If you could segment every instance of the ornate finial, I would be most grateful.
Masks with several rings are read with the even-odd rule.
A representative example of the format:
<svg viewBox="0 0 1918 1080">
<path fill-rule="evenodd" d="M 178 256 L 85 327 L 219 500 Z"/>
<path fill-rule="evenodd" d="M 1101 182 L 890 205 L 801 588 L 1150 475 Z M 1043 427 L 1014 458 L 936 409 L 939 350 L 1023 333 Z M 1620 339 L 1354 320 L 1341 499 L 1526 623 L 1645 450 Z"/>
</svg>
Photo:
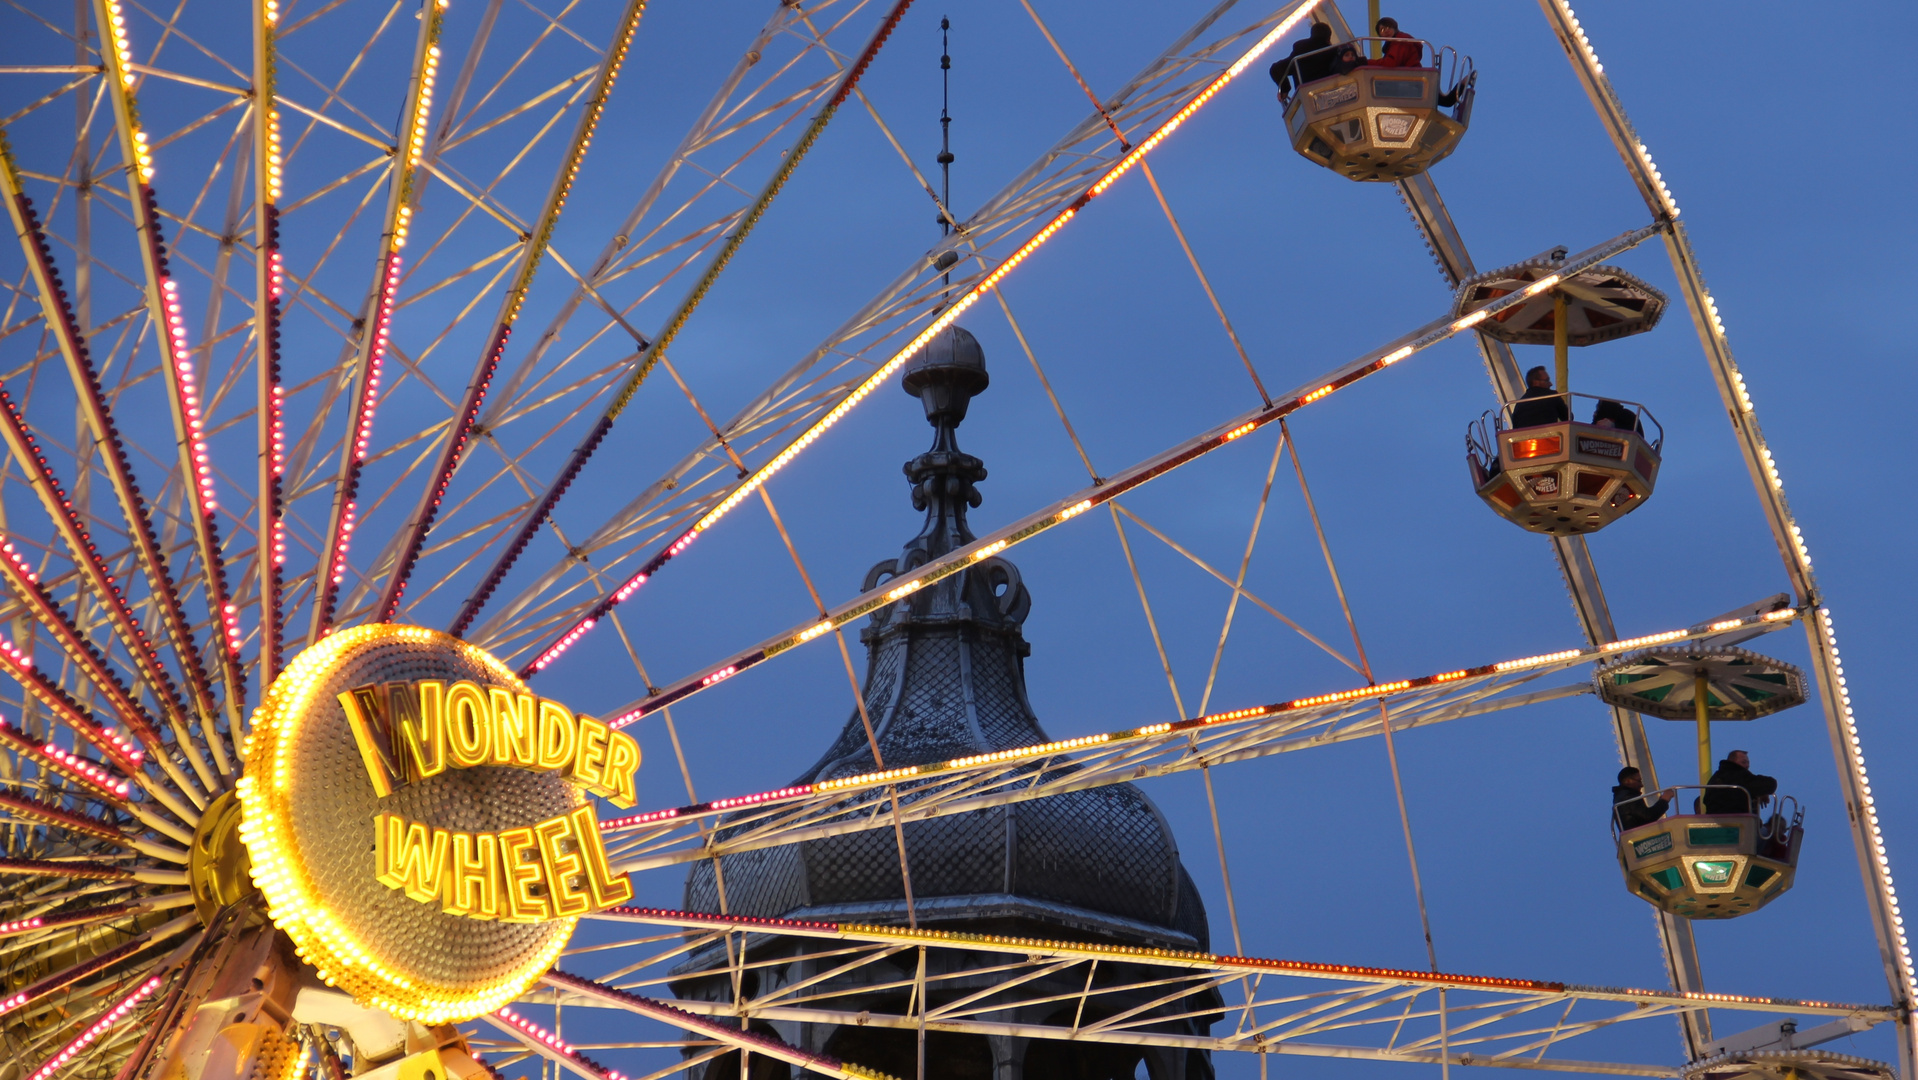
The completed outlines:
<svg viewBox="0 0 1918 1080">
<path fill-rule="evenodd" d="M 951 121 L 949 110 L 949 75 L 951 64 L 948 33 L 950 28 L 949 18 L 942 17 L 940 25 L 942 33 L 942 53 L 941 57 L 942 81 L 942 107 L 940 120 L 942 140 L 942 148 L 936 160 L 941 165 L 942 181 L 941 205 L 943 209 L 939 219 L 942 235 L 948 235 L 955 224 L 949 215 L 951 206 L 950 185 L 950 165 L 956 159 L 950 150 L 949 132 Z"/>
<path fill-rule="evenodd" d="M 908 547 L 934 558 L 974 539 L 965 521 L 965 509 L 980 505 L 982 498 L 974 486 L 988 475 L 982 461 L 959 450 L 955 430 L 964 420 L 971 397 L 986 390 L 990 382 L 980 344 L 968 331 L 953 325 L 934 338 L 906 367 L 901 383 L 906 392 L 919 398 L 936 433 L 932 448 L 904 465 L 905 474 L 913 484 L 913 507 L 927 511 L 925 527 Z"/>
</svg>

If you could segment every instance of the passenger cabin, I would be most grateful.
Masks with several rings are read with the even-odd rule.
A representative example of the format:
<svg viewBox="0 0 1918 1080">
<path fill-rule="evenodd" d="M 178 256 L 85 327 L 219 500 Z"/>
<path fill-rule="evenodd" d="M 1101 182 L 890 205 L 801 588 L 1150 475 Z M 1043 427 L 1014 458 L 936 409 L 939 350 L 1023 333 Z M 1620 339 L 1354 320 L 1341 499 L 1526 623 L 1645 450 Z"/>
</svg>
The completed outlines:
<svg viewBox="0 0 1918 1080">
<path fill-rule="evenodd" d="M 1440 67 L 1365 67 L 1303 84 L 1288 102 L 1284 116 L 1292 146 L 1302 156 L 1355 181 L 1396 181 L 1422 172 L 1454 152 L 1468 127 L 1475 87 L 1475 74 L 1470 60 L 1445 47 L 1443 53 L 1421 40 L 1422 55 L 1441 65 L 1448 55 L 1453 78 L 1445 85 Z M 1339 49 L 1387 39 L 1364 38 L 1330 47 Z"/>
<path fill-rule="evenodd" d="M 1652 494 L 1660 464 L 1662 431 L 1643 406 L 1567 392 L 1570 350 L 1645 332 L 1656 326 L 1667 303 L 1663 293 L 1618 267 L 1600 265 L 1563 273 L 1565 249 L 1557 248 L 1540 257 L 1471 277 L 1458 286 L 1453 313 L 1461 318 L 1517 292 L 1521 298 L 1476 324 L 1479 333 L 1509 344 L 1552 345 L 1557 373 L 1556 394 L 1512 400 L 1468 426 L 1467 447 L 1474 489 L 1496 513 L 1531 531 L 1559 536 L 1596 531 L 1636 509 Z M 1583 408 L 1590 422 L 1577 420 Z"/>
<path fill-rule="evenodd" d="M 1792 804 L 1789 813 L 1782 804 L 1768 819 L 1754 813 L 1676 815 L 1620 832 L 1613 822 L 1619 858 L 1630 891 L 1663 910 L 1688 919 L 1726 919 L 1758 910 L 1792 887 L 1803 834 L 1803 811 L 1787 796 L 1777 801 Z"/>
<path fill-rule="evenodd" d="M 1663 431 L 1648 411 L 1632 402 L 1609 401 L 1616 416 L 1630 416 L 1638 430 L 1620 423 L 1611 427 L 1573 420 L 1516 428 L 1511 423 L 1516 400 L 1481 416 L 1467 431 L 1468 462 L 1475 491 L 1497 514 L 1532 532 L 1554 535 L 1591 533 L 1634 511 L 1652 494 L 1659 470 Z M 1596 415 L 1602 400 L 1579 394 L 1561 394 L 1557 399 L 1571 402 L 1567 409 L 1576 417 L 1581 399 L 1591 401 L 1591 412 Z"/>
</svg>

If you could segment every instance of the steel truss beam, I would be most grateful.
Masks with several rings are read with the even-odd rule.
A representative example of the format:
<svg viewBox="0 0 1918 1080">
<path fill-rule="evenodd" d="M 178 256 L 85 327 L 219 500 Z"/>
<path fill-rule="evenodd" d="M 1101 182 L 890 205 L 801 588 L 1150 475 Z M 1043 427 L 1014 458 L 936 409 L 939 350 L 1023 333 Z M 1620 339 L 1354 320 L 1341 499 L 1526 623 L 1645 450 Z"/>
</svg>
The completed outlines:
<svg viewBox="0 0 1918 1080">
<path fill-rule="evenodd" d="M 461 463 L 499 363 L 573 185 L 645 9 L 646 0 L 628 0 L 595 77 L 592 92 L 581 111 L 573 137 L 568 144 L 540 211 L 519 247 L 510 284 L 502 298 L 500 310 L 412 515 L 381 561 L 385 582 L 371 616 L 374 621 L 389 621 L 396 615 L 404 591 L 455 471 Z"/>
<path fill-rule="evenodd" d="M 587 431 L 538 500 L 520 518 L 510 538 L 453 621 L 452 631 L 463 632 L 557 504 L 688 320 L 845 101 L 846 102 L 913 0 L 896 0 L 860 54 L 842 74 L 835 89 L 785 154 L 762 190 L 727 233 L 705 268 L 655 337 L 642 342 L 639 360 L 612 396 L 601 416 Z"/>
<path fill-rule="evenodd" d="M 1784 496 L 1782 481 L 1758 423 L 1753 402 L 1732 353 L 1726 331 L 1683 225 L 1678 221 L 1679 209 L 1644 143 L 1639 138 L 1578 20 L 1565 0 L 1540 0 L 1540 7 L 1646 205 L 1666 224 L 1661 234 L 1716 385 L 1787 573 L 1802 605 L 1819 610 L 1805 624 L 1829 736 L 1864 881 L 1868 908 L 1891 993 L 1905 1011 L 1899 1022 L 1899 1066 L 1905 1080 L 1918 1080 L 1918 1034 L 1910 1013 L 1918 999 L 1918 981 L 1893 886 L 1885 844 L 1875 808 L 1829 612 L 1813 575 L 1809 552 Z"/>
<path fill-rule="evenodd" d="M 92 11 L 102 39 L 103 76 L 128 181 L 133 222 L 145 275 L 143 293 L 171 409 L 186 514 L 201 567 L 206 606 L 212 619 L 223 688 L 222 704 L 229 732 L 239 733 L 246 709 L 246 677 L 240 653 L 242 637 L 237 609 L 231 602 L 215 514 L 217 505 L 212 463 L 206 439 L 211 410 L 206 394 L 212 387 L 205 368 L 196 372 L 186 330 L 186 317 L 161 228 L 161 211 L 153 185 L 153 161 L 133 90 L 136 81 L 122 0 L 92 0 Z M 237 770 L 225 741 L 218 732 L 216 707 L 196 653 L 179 656 L 215 765 L 228 783 Z M 182 733 L 183 750 L 209 791 L 225 786 L 212 778 L 197 747 Z"/>
<path fill-rule="evenodd" d="M 937 246 L 927 252 L 827 338 L 616 514 L 533 580 L 469 637 L 502 657 L 546 663 L 644 583 L 647 577 L 866 396 L 874 384 L 910 356 L 928 326 L 956 315 L 957 309 L 990 288 L 1109 183 L 1143 157 L 1147 131 L 1163 135 L 1211 95 L 1229 67 L 1277 29 L 1301 18 L 1317 0 L 1296 0 L 1248 26 L 1206 37 L 1238 0 L 1224 0 L 1107 101 L 1104 115 L 1094 111 Z M 610 547 L 620 549 L 585 577 L 567 578 Z M 669 543 L 636 570 L 629 561 L 663 537 Z M 761 461 L 743 480 L 732 463 L 734 453 Z M 617 586 L 598 588 L 600 574 L 622 567 Z M 1106 117 L 1142 144 L 1133 147 L 1115 137 Z M 526 639 L 533 633 L 548 633 L 547 643 L 534 649 Z M 564 603 L 584 588 L 598 594 Z"/>
<path fill-rule="evenodd" d="M 648 696 L 608 714 L 610 724 L 617 729 L 695 694 L 786 651 L 808 643 L 867 614 L 1073 518 L 1290 415 L 1326 397 L 1472 327 L 1540 291 L 1536 285 L 1531 290 L 1510 294 L 1460 318 L 1445 315 L 1361 356 L 1267 404 L 1233 418 L 998 529 L 961 548 L 919 566 L 825 612 L 824 618 L 804 624 L 649 692 Z M 1570 274 L 1630 248 L 1656 233 L 1656 225 L 1629 231 L 1567 259 L 1562 273 Z M 576 630 L 554 647 L 562 649 L 579 635 Z"/>
<path fill-rule="evenodd" d="M 1422 173 L 1395 185 L 1449 286 L 1454 288 L 1477 272 L 1474 263 L 1429 173 Z M 1616 631 L 1596 568 L 1584 536 L 1551 537 L 1551 541 L 1576 616 L 1589 644 L 1615 639 Z M 1682 990 L 1703 990 L 1704 982 L 1689 922 L 1665 912 L 1656 912 L 1662 951 L 1671 985 Z M 1622 762 L 1641 770 L 1649 783 L 1657 784 L 1657 771 L 1639 714 L 1608 705 Z M 1476 338 L 1496 395 L 1501 401 L 1517 399 L 1524 391 L 1524 377 L 1509 345 L 1481 332 Z M 1696 1059 L 1712 1041 L 1708 1013 L 1682 1013 L 1679 1023 L 1689 1056 Z M 1332 7 L 1326 13 L 1339 41 L 1353 36 L 1340 11 Z"/>
<path fill-rule="evenodd" d="M 1518 694 L 1540 678 L 1653 644 L 1739 640 L 1788 625 L 1796 613 L 1786 608 L 1764 614 L 1722 619 L 1681 630 L 1273 704 L 924 765 L 910 766 L 603 821 L 600 828 L 619 837 L 607 846 L 617 871 L 629 872 L 869 829 L 892 827 L 894 820 L 918 821 L 1069 792 L 1221 765 L 1372 736 L 1381 732 L 1380 704 L 1386 704 L 1394 731 L 1590 692 L 1584 681 Z M 724 817 L 720 832 L 709 836 L 712 818 Z"/>
<path fill-rule="evenodd" d="M 627 970 L 598 981 L 555 970 L 532 1000 L 565 1008 L 610 1008 L 658 1019 L 706 1036 L 689 1014 L 769 1022 L 864 1026 L 1189 1049 L 1673 1077 L 1678 1069 L 1650 1063 L 1546 1058 L 1545 1053 L 1577 1037 L 1620 1024 L 1713 1007 L 1764 1014 L 1841 1016 L 1878 1024 L 1896 1017 L 1896 1007 L 1616 987 L 1234 956 L 1148 947 L 1009 937 L 830 922 L 740 918 L 653 909 L 613 908 L 593 919 L 676 930 L 625 944 L 636 948 L 662 946 L 637 973 Z M 739 969 L 758 972 L 759 993 L 736 1001 L 674 1000 L 670 1005 L 640 995 L 687 976 L 663 967 L 713 945 L 723 936 L 732 936 Z M 928 966 L 923 997 L 889 960 L 905 948 L 940 951 L 957 962 Z M 1197 1036 L 1166 1031 L 1168 1022 L 1191 1018 L 1194 1001 L 1213 1026 L 1229 1026 L 1229 1035 Z M 1247 988 L 1243 1002 L 1227 1005 L 1205 995 L 1234 982 Z M 766 952 L 764 947 L 781 938 L 818 940 L 820 948 Z M 867 1007 L 889 994 L 903 1004 L 898 1011 L 845 1008 L 851 994 Z M 1071 1026 L 1030 1022 L 1032 1013 L 1057 1014 L 1066 1009 L 1078 1017 Z M 1440 1009 L 1449 1026 L 1449 1052 L 1438 1052 Z M 781 976 L 796 960 L 818 974 Z M 781 1059 L 804 1052 L 788 1045 Z"/>
</svg>

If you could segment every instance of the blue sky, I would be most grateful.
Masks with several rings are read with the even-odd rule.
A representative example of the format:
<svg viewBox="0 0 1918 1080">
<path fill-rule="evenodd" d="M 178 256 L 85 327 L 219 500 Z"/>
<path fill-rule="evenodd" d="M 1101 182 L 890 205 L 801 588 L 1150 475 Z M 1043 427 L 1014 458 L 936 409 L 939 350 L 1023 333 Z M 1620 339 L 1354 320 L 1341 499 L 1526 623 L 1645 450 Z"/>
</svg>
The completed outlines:
<svg viewBox="0 0 1918 1080">
<path fill-rule="evenodd" d="M 1839 121 L 1829 92 L 1805 93 L 1791 75 L 1804 13 L 1780 6 L 1612 4 L 1583 13 L 1595 47 L 1682 208 L 1833 608 L 1896 859 L 1914 802 L 1898 781 L 1914 751 L 1898 677 L 1909 645 L 1911 508 L 1884 495 L 1895 482 L 1910 355 L 1893 323 L 1912 274 L 1892 256 L 1911 234 L 1909 120 L 1868 106 L 1889 92 L 1892 65 L 1857 63 L 1842 81 L 1862 111 Z M 1373 664 L 1384 679 L 1577 645 L 1580 636 L 1547 543 L 1496 519 L 1470 496 L 1461 455 L 1464 425 L 1494 403 L 1473 346 L 1455 341 L 1309 410 L 1293 427 Z M 1651 911 L 1623 890 L 1603 826 L 1616 761 L 1604 711 L 1585 698 L 1453 723 L 1400 737 L 1404 777 L 1442 967 L 1602 984 L 1663 985 Z M 1449 295 L 1390 187 L 1350 183 L 1299 160 L 1284 145 L 1269 84 L 1243 79 L 1152 158 L 1163 187 L 1268 386 L 1290 387 L 1443 312 Z M 1004 292 L 1097 466 L 1123 465 L 1248 407 L 1257 400 L 1141 177 L 1122 182 L 1010 281 Z M 1247 953 L 1411 967 L 1425 963 L 1383 745 L 1372 741 L 1230 767 L 1215 776 Z M 1473 131 L 1434 175 L 1481 268 L 1599 241 L 1645 220 L 1645 211 L 1535 6 L 1390 4 L 1405 29 L 1472 53 L 1482 74 Z M 1573 386 L 1646 402 L 1667 429 L 1666 469 L 1653 501 L 1591 542 L 1622 634 L 1682 626 L 1788 587 L 1688 320 L 1677 308 L 1656 332 L 1574 354 Z M 777 370 L 933 240 L 929 207 L 863 115 L 839 119 L 678 347 L 692 382 Z M 1876 1001 L 1885 993 L 1820 714 L 1811 706 L 1721 733 L 1808 805 L 1806 849 L 1795 892 L 1756 915 L 1697 930 L 1709 986 L 1732 991 Z M 1034 594 L 1028 676 L 1036 711 L 1056 738 L 1173 717 L 1174 707 L 1109 519 L 1096 513 L 1012 552 Z M 918 525 L 896 467 L 927 440 L 915 404 L 883 393 L 772 486 L 796 543 L 827 600 L 852 595 L 865 565 L 892 555 Z M 1076 90 L 1016 3 L 953 8 L 954 204 L 963 214 L 1084 110 Z M 807 597 L 762 513 L 727 524 L 629 610 L 625 620 L 654 675 L 681 673 L 806 616 Z M 674 711 L 701 797 L 781 785 L 808 765 L 851 708 L 843 671 L 829 646 L 753 672 Z M 985 345 L 994 379 L 960 436 L 992 469 L 975 527 L 1000 524 L 1082 485 L 1084 475 L 1003 317 L 984 304 L 964 321 Z M 1128 504 L 1217 566 L 1238 558 L 1274 443 L 1271 431 L 1153 485 Z M 1195 710 L 1228 594 L 1177 555 L 1135 529 L 1131 537 L 1188 713 Z M 1282 471 L 1247 585 L 1327 638 L 1343 630 L 1299 493 Z M 1218 709 L 1342 687 L 1351 676 L 1267 617 L 1242 609 L 1211 702 Z M 1114 87 L 1193 14 L 1143 4 L 1040 8 L 1096 90 Z M 867 86 L 924 169 L 937 149 L 937 15 L 914 9 Z M 1202 788 L 1189 776 L 1151 786 L 1208 901 L 1219 948 L 1231 941 Z M 567 661 L 587 700 L 629 697 L 610 639 Z M 1631 1059 L 1677 1061 L 1676 1033 L 1661 1022 L 1604 1046 Z M 681 796 L 660 726 L 643 723 L 654 805 Z M 1690 771 L 1689 726 L 1650 722 L 1658 759 L 1680 778 Z M 1668 263 L 1656 243 L 1616 260 L 1676 296 Z M 651 12 L 638 46 L 692 32 L 686 11 Z M 1751 646 L 1802 664 L 1806 645 L 1795 629 Z M 671 873 L 638 882 L 646 900 L 675 904 L 680 883 Z M 1909 9 L 1862 7 L 1863 25 L 1910 24 Z M 1879 1031 L 1851 1039 L 1850 1052 L 1887 1056 L 1890 1041 Z M 1371 1074 L 1380 1067 L 1314 1061 L 1315 1075 Z M 1219 1062 L 1223 1076 L 1249 1076 L 1250 1062 Z M 648 71 L 641 94 L 676 78 Z"/>
<path fill-rule="evenodd" d="M 1594 47 L 1680 205 L 1833 612 L 1895 867 L 1911 863 L 1918 797 L 1901 783 L 1918 751 L 1902 680 L 1912 648 L 1914 504 L 1902 500 L 1914 379 L 1903 315 L 1910 309 L 1914 131 L 1897 43 L 1918 29 L 1912 4 L 1858 2 L 1835 12 L 1868 32 L 1841 52 L 1799 6 L 1617 2 L 1581 11 Z M 1496 404 L 1475 347 L 1462 339 L 1437 346 L 1297 415 L 1292 430 L 1374 670 L 1383 681 L 1577 646 L 1583 642 L 1547 542 L 1496 518 L 1471 494 L 1462 454 L 1465 425 Z M 1591 984 L 1663 986 L 1651 910 L 1623 890 L 1604 816 L 1616 760 L 1605 710 L 1578 698 L 1409 732 L 1397 743 L 1437 954 L 1444 969 Z M 1347 182 L 1290 152 L 1269 81 L 1250 71 L 1155 151 L 1151 165 L 1263 381 L 1278 394 L 1448 311 L 1451 295 L 1390 186 Z M 1008 279 L 1001 291 L 1097 468 L 1110 472 L 1247 410 L 1259 401 L 1141 173 L 1135 170 Z M 714 416 L 728 416 L 938 241 L 933 207 L 865 111 L 849 105 L 834 121 L 672 348 L 675 367 Z M 1426 958 L 1384 748 L 1376 739 L 1234 765 L 1213 776 L 1246 954 L 1418 968 Z M 1471 132 L 1433 175 L 1480 269 L 1511 263 L 1561 244 L 1578 251 L 1647 221 L 1647 212 L 1536 6 L 1523 0 L 1388 3 L 1404 30 L 1471 54 L 1481 75 Z M 1675 305 L 1657 331 L 1573 354 L 1572 388 L 1644 402 L 1666 430 L 1664 469 L 1652 500 L 1590 541 L 1621 635 L 1685 626 L 1789 588 L 1686 312 Z M 1128 533 L 1177 684 L 1169 688 L 1109 515 L 1094 512 L 1009 551 L 1031 591 L 1029 693 L 1050 735 L 1067 738 L 1198 712 L 1229 593 L 1141 530 Z M 1797 888 L 1758 914 L 1697 929 L 1708 987 L 1734 992 L 1876 1003 L 1887 999 L 1820 710 L 1814 705 L 1717 732 L 1808 807 Z M 941 6 L 920 0 L 862 84 L 919 168 L 931 172 L 939 144 L 939 17 L 952 18 L 953 206 L 964 217 L 1087 113 L 1086 101 L 1016 0 Z M 770 2 L 654 0 L 553 243 L 574 266 L 587 264 L 773 6 Z M 893 388 L 879 392 L 768 486 L 814 583 L 833 604 L 918 529 L 899 467 L 930 439 L 918 405 Z M 763 507 L 749 502 L 621 609 L 621 624 L 654 684 L 686 674 L 816 612 Z M 838 652 L 822 640 L 671 710 L 699 799 L 781 787 L 815 761 L 853 707 Z M 982 533 L 1085 486 L 1085 472 L 997 303 L 984 301 L 962 321 L 983 343 L 993 379 L 959 437 L 992 471 L 971 522 Z M 1128 507 L 1216 566 L 1237 565 L 1278 433 L 1271 427 L 1128 496 Z M 671 381 L 656 376 L 641 391 L 559 515 L 563 529 L 587 530 L 680 457 L 705 429 Z M 1034 3 L 1096 92 L 1111 93 L 1202 13 L 1204 2 Z M 1246 586 L 1324 638 L 1343 643 L 1345 625 L 1288 462 L 1281 467 Z M 1266 615 L 1242 606 L 1207 705 L 1220 710 L 1350 687 L 1351 673 Z M 1211 909 L 1214 948 L 1231 952 L 1233 936 L 1203 787 L 1189 774 L 1151 784 Z M 612 709 L 644 691 L 618 636 L 601 628 L 534 684 L 584 710 Z M 642 808 L 688 801 L 662 717 L 643 720 Z M 1672 1024 L 1658 1020 L 1578 1053 L 1675 1064 L 1683 1054 Z M 1689 773 L 1691 727 L 1647 721 L 1668 782 Z M 71 135 L 63 113 L 13 137 L 54 172 Z M 1614 261 L 1678 298 L 1656 241 Z M 288 239 L 302 253 L 369 229 L 323 216 Z M 461 386 L 476 346 L 430 354 L 426 370 L 443 386 Z M 682 873 L 639 875 L 637 903 L 679 906 Z M 404 67 L 403 35 L 385 40 L 364 77 L 377 88 Z M 298 363 L 335 363 L 338 340 L 288 333 Z M 395 340 L 424 344 L 444 297 L 401 318 Z M 543 321 L 566 283 L 549 265 L 521 326 Z M 1804 636 L 1793 628 L 1747 646 L 1803 665 Z M 1317 1076 L 1384 1075 L 1386 1065 L 1292 1060 Z M 438 625 L 464 595 L 465 585 L 420 600 L 421 619 Z M 680 294 L 678 281 L 633 316 L 650 333 Z M 1874 1030 L 1833 1048 L 1888 1059 L 1890 1036 Z M 250 468 L 250 427 L 220 443 L 236 476 Z M 124 422 L 154 448 L 170 439 L 159 412 Z M 212 47 L 244 57 L 238 23 L 204 28 Z M 327 171 L 295 156 L 288 188 L 309 191 Z M 453 0 L 451 40 L 472 35 L 473 0 Z M 419 414 L 388 407 L 380 436 L 408 434 Z M 581 25 L 610 23 L 615 5 L 582 5 Z M 1255 1062 L 1220 1060 L 1222 1077 L 1256 1076 Z M 609 364 L 627 347 L 607 338 L 588 355 Z M 158 118 L 172 107 L 158 89 L 142 105 Z"/>
</svg>

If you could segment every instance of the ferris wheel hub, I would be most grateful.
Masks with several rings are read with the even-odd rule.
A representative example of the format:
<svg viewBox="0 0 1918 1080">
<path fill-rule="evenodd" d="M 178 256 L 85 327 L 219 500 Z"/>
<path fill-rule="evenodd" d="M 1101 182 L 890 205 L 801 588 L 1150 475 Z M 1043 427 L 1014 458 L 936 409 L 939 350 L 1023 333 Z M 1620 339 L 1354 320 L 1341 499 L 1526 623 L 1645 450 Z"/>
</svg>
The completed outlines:
<svg viewBox="0 0 1918 1080">
<path fill-rule="evenodd" d="M 251 866 L 240 834 L 242 815 L 240 802 L 231 791 L 222 794 L 209 805 L 194 832 L 189 853 L 188 878 L 196 910 L 203 923 L 210 925 L 219 910 L 258 893 L 251 879 Z"/>
</svg>

